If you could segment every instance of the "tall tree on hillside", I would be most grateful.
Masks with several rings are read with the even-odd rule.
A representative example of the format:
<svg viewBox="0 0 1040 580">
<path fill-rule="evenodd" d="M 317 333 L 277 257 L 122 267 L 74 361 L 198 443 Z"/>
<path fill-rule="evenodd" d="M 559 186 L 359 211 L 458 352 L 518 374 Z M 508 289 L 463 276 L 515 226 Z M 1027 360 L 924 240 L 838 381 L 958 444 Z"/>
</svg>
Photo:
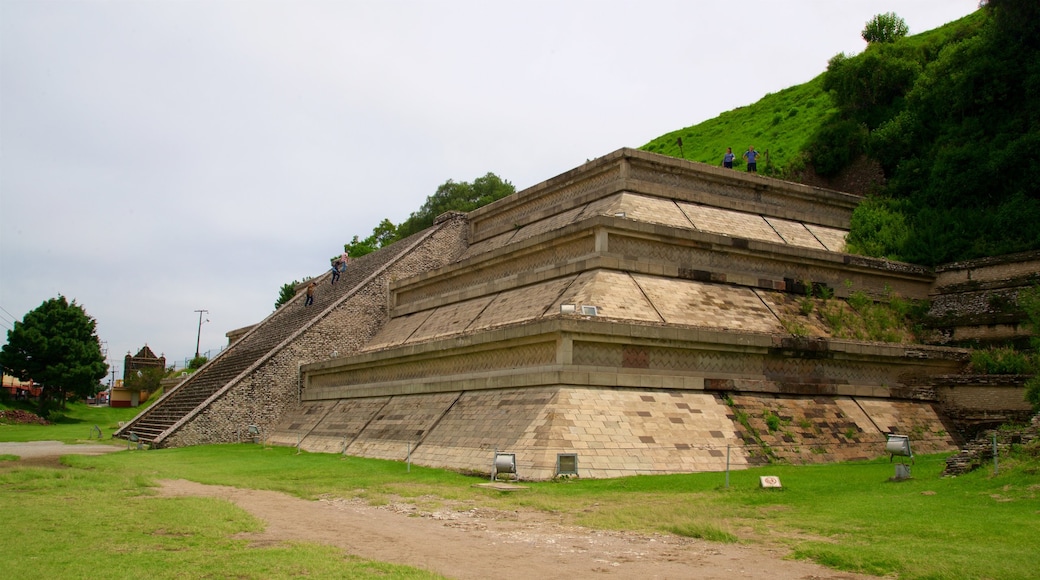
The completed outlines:
<svg viewBox="0 0 1040 580">
<path fill-rule="evenodd" d="M 908 34 L 909 29 L 905 21 L 893 12 L 875 15 L 867 24 L 861 34 L 864 40 L 871 44 L 876 43 L 890 43 L 904 37 Z"/>
<path fill-rule="evenodd" d="M 428 197 L 423 205 L 397 227 L 387 219 L 382 220 L 369 237 L 362 239 L 355 234 L 351 242 L 344 245 L 345 251 L 352 257 L 358 257 L 372 252 L 380 248 L 419 232 L 433 225 L 434 220 L 437 216 L 449 211 L 459 211 L 468 212 L 514 193 L 516 188 L 509 182 L 490 172 L 470 183 L 449 180 L 440 186 L 434 194 Z"/>
<path fill-rule="evenodd" d="M 509 182 L 503 180 L 493 173 L 489 172 L 471 183 L 449 180 L 440 186 L 434 194 L 430 196 L 419 210 L 413 213 L 398 227 L 397 239 L 401 239 L 430 227 L 437 216 L 448 211 L 470 211 L 514 193 L 516 188 Z"/>
<path fill-rule="evenodd" d="M 96 322 L 73 300 L 70 304 L 63 295 L 57 298 L 49 299 L 25 315 L 22 321 L 15 321 L 13 329 L 8 331 L 7 342 L 0 350 L 0 363 L 8 373 L 22 380 L 30 380 L 43 388 L 39 401 L 39 415 L 49 415 L 51 399 L 56 399 L 63 405 L 68 395 L 85 398 L 95 395 L 100 389 L 100 381 L 109 371 L 102 354 L 100 342 L 96 334 Z"/>
</svg>

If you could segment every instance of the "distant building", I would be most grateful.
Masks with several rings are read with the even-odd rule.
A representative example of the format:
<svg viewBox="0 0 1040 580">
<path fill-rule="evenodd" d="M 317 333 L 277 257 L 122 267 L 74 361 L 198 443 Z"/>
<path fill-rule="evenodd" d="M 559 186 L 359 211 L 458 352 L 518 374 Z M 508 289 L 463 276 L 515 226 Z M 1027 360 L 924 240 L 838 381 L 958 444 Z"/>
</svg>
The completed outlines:
<svg viewBox="0 0 1040 580">
<path fill-rule="evenodd" d="M 10 375 L 2 374 L 2 389 L 6 394 L 15 399 L 24 399 L 32 397 L 38 397 L 42 391 L 42 387 L 36 386 L 31 380 L 27 381 L 22 381 Z"/>
<path fill-rule="evenodd" d="M 166 360 L 164 356 L 157 357 L 151 349 L 146 344 L 133 356 L 128 352 L 124 360 L 124 381 L 120 384 L 115 385 L 112 389 L 111 402 L 111 407 L 135 407 L 146 401 L 151 394 L 150 392 L 127 388 L 125 378 L 141 370 L 148 368 L 166 369 Z"/>
</svg>

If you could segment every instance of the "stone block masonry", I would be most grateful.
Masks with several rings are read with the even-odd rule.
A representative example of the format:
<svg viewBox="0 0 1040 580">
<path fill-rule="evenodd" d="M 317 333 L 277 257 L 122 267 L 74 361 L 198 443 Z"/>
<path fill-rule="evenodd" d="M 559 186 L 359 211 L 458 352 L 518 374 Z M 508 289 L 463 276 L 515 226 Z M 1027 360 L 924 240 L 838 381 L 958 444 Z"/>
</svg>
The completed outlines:
<svg viewBox="0 0 1040 580">
<path fill-rule="evenodd" d="M 300 295 L 222 353 L 196 374 L 202 379 L 219 371 L 221 358 L 243 357 L 252 361 L 247 368 L 221 380 L 220 387 L 155 438 L 153 446 L 179 446 L 236 441 L 249 424 L 262 425 L 267 435 L 276 435 L 272 428 L 286 411 L 296 408 L 300 400 L 300 368 L 303 364 L 357 351 L 373 337 L 387 320 L 387 287 L 391 281 L 444 265 L 456 259 L 466 249 L 464 216 L 456 216 L 409 240 L 399 242 L 403 246 L 355 260 L 352 266 L 369 274 L 363 279 L 357 279 L 358 272 L 347 271 L 334 290 L 327 284 L 322 285 L 315 305 L 304 309 Z M 257 337 L 271 336 L 279 320 L 290 317 L 290 313 L 304 322 L 278 343 L 262 349 L 256 349 Z M 131 422 L 122 431 L 135 429 Z M 289 444 L 293 437 L 280 439 Z M 176 390 L 168 395 L 173 402 Z M 154 410 L 162 412 L 158 402 Z"/>
<path fill-rule="evenodd" d="M 473 212 L 441 216 L 433 228 L 355 261 L 336 286 L 322 285 L 314 307 L 302 308 L 300 296 L 256 326 L 130 426 L 161 447 L 237 441 L 248 424 L 260 425 L 266 442 L 317 452 L 362 455 L 487 474 L 496 451 L 516 454 L 521 479 L 553 478 L 559 454 L 576 455 L 581 478 L 734 469 L 775 461 L 801 463 L 883 456 L 886 433 L 907 434 L 918 452 L 953 450 L 955 433 L 943 411 L 965 405 L 991 412 L 994 393 L 942 388 L 933 378 L 960 373 L 967 357 L 964 349 L 835 339 L 815 325 L 812 335 L 792 335 L 786 320 L 793 295 L 809 287 L 830 289 L 837 301 L 861 291 L 877 299 L 929 297 L 936 274 L 924 267 L 843 254 L 849 218 L 860 197 L 623 149 Z"/>
</svg>

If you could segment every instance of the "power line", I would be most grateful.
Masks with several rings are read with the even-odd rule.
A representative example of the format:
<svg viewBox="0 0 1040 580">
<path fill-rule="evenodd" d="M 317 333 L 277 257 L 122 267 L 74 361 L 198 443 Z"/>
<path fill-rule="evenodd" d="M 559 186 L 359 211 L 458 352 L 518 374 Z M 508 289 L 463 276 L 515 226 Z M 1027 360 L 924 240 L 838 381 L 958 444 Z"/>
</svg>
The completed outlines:
<svg viewBox="0 0 1040 580">
<path fill-rule="evenodd" d="M 18 319 L 16 317 L 0 305 L 0 311 L 7 314 L 8 317 L 10 317 L 12 322 Z"/>
</svg>

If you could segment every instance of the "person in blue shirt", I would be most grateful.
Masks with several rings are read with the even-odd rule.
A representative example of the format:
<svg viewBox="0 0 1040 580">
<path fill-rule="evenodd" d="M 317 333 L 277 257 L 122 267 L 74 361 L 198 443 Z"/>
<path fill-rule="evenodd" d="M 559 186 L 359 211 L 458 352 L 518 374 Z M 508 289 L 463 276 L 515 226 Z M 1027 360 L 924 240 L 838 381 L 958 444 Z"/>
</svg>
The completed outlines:
<svg viewBox="0 0 1040 580">
<path fill-rule="evenodd" d="M 743 154 L 743 158 L 747 160 L 747 172 L 757 172 L 757 164 L 756 160 L 758 155 L 753 146 L 749 146 L 748 150 Z"/>
<path fill-rule="evenodd" d="M 723 159 L 723 167 L 732 169 L 733 165 L 733 162 L 735 158 L 735 154 L 732 152 L 732 148 L 728 147 Z"/>
</svg>

